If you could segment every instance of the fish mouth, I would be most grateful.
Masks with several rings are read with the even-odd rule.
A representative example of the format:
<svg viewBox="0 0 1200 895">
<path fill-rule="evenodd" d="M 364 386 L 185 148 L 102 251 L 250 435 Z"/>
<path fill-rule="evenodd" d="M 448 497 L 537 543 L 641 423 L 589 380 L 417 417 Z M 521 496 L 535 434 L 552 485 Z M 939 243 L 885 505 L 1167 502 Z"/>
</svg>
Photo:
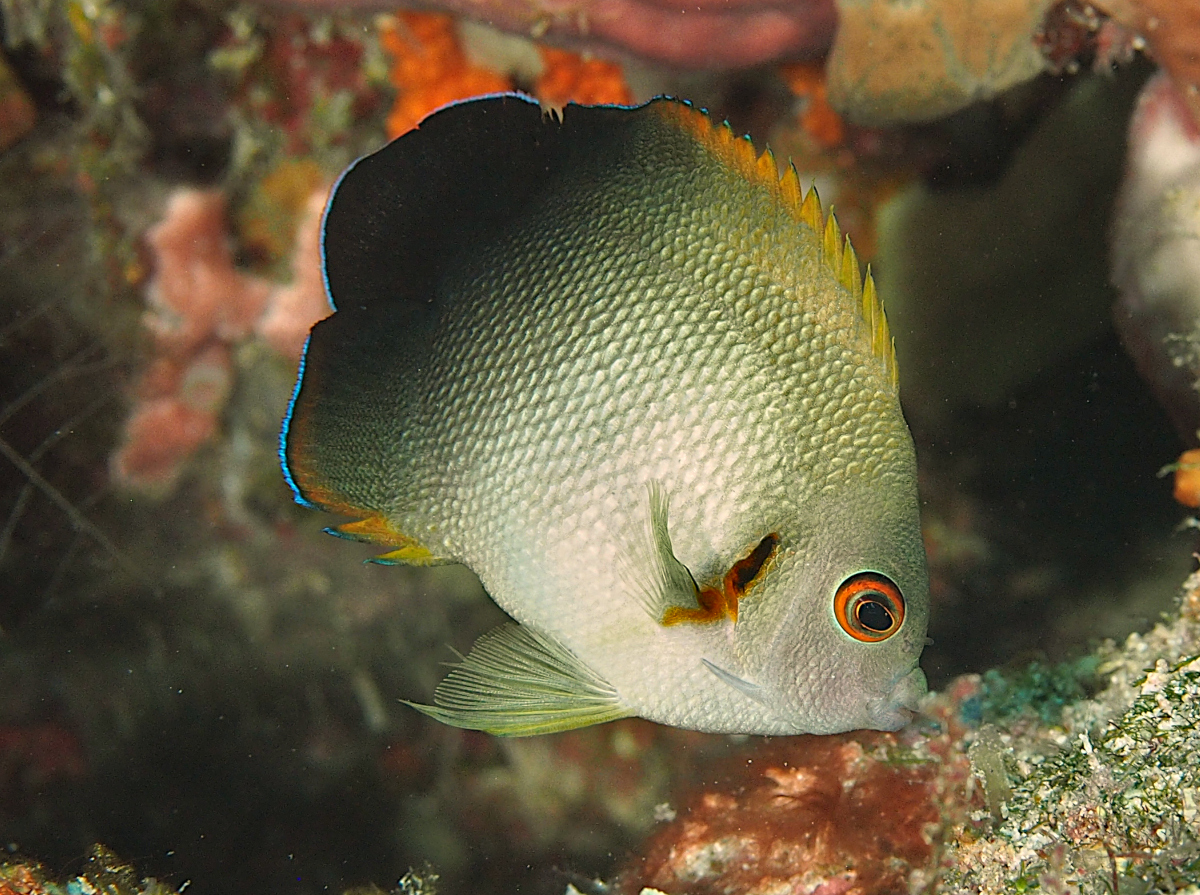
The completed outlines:
<svg viewBox="0 0 1200 895">
<path fill-rule="evenodd" d="M 898 677 L 885 698 L 870 703 L 867 708 L 871 729 L 882 730 L 896 730 L 906 725 L 914 716 L 921 698 L 926 694 L 928 689 L 925 674 L 919 666 L 914 667 Z"/>
</svg>

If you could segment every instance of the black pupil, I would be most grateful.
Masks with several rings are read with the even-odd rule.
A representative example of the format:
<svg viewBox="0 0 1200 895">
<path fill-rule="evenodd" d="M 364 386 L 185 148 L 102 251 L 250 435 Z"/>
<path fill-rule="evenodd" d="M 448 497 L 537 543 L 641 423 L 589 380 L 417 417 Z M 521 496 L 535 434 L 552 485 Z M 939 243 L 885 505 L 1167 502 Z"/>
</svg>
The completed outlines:
<svg viewBox="0 0 1200 895">
<path fill-rule="evenodd" d="M 855 612 L 856 618 L 865 629 L 875 632 L 887 631 L 893 625 L 893 616 L 888 607 L 878 600 L 868 598 L 861 601 L 858 605 Z"/>
</svg>

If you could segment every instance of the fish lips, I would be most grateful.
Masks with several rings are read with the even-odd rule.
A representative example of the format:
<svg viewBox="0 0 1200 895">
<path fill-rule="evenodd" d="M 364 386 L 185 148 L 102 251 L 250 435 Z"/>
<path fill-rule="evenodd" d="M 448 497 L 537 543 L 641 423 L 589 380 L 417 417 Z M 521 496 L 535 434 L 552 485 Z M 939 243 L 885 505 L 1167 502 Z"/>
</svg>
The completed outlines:
<svg viewBox="0 0 1200 895">
<path fill-rule="evenodd" d="M 911 670 L 898 676 L 886 697 L 868 703 L 867 709 L 870 729 L 889 731 L 898 729 L 906 725 L 915 716 L 920 700 L 929 691 L 925 675 L 920 666 L 914 666 Z"/>
</svg>

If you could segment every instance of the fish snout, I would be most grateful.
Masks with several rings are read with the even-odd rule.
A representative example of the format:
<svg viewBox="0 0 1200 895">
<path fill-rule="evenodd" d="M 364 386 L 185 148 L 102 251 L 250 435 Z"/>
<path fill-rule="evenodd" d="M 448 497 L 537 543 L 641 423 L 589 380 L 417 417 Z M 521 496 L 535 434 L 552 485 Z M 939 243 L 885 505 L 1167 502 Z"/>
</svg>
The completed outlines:
<svg viewBox="0 0 1200 895">
<path fill-rule="evenodd" d="M 915 667 L 898 677 L 885 698 L 868 703 L 869 728 L 879 730 L 896 730 L 908 723 L 915 714 L 920 700 L 928 691 L 926 676 L 920 667 Z"/>
</svg>

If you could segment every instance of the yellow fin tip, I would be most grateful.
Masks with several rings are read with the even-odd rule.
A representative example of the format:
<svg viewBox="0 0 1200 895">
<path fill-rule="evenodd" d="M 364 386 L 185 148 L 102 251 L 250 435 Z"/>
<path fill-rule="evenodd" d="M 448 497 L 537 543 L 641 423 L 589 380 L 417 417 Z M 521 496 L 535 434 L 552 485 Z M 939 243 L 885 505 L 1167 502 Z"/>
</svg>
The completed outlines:
<svg viewBox="0 0 1200 895">
<path fill-rule="evenodd" d="M 728 122 L 716 123 L 701 109 L 685 103 L 671 102 L 659 106 L 666 117 L 691 134 L 726 164 L 736 170 L 752 183 L 757 183 L 772 191 L 793 218 L 809 226 L 819 239 L 824 263 L 840 285 L 847 289 L 855 300 L 861 301 L 861 315 L 868 332 L 873 354 L 883 362 L 893 386 L 898 382 L 894 344 L 869 266 L 863 273 L 848 236 L 843 236 L 832 209 L 828 215 L 824 214 L 815 183 L 803 194 L 798 171 L 790 161 L 781 177 L 774 155 L 769 148 L 758 155 L 750 138 L 736 136 Z"/>
</svg>

